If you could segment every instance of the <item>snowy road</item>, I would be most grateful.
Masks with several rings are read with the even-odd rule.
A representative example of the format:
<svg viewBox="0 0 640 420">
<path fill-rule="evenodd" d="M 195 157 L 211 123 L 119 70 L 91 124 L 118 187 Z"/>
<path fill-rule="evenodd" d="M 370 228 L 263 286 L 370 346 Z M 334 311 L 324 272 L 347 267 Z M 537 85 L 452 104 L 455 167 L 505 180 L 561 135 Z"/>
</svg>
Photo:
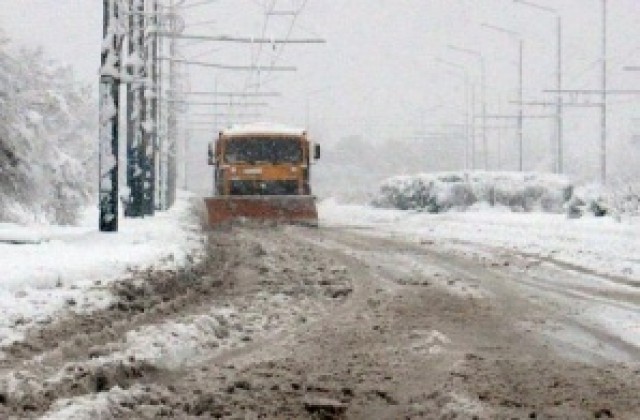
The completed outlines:
<svg viewBox="0 0 640 420">
<path fill-rule="evenodd" d="M 618 270 L 636 245 L 633 226 L 599 225 L 592 229 L 609 233 L 610 249 L 625 249 L 626 254 L 611 259 L 608 267 L 595 266 L 594 260 L 606 258 L 607 248 L 590 247 L 590 256 L 584 259 L 569 239 L 592 237 L 587 228 L 574 233 L 559 220 L 553 219 L 565 232 L 516 222 L 516 218 L 464 215 L 433 219 L 397 213 L 334 206 L 321 208 L 323 221 L 321 229 L 290 227 L 263 228 L 245 227 L 210 234 L 206 259 L 185 269 L 148 270 L 109 285 L 113 303 L 90 314 L 62 314 L 52 323 L 31 328 L 24 338 L 4 347 L 6 357 L 0 361 L 0 418 L 96 419 L 169 417 L 176 418 L 390 418 L 640 418 L 640 291 L 634 265 L 631 272 Z M 495 221 L 490 233 L 501 232 L 501 236 L 481 235 L 482 226 L 468 219 Z"/>
</svg>

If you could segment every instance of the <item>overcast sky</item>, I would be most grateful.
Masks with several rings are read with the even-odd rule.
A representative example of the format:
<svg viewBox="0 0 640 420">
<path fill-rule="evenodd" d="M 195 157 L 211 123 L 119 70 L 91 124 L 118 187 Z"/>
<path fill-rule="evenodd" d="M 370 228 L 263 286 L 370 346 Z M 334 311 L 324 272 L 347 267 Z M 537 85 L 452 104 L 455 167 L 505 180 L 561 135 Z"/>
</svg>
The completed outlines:
<svg viewBox="0 0 640 420">
<path fill-rule="evenodd" d="M 372 141 L 408 136 L 419 132 L 444 130 L 438 124 L 463 123 L 464 91 L 461 72 L 439 62 L 443 60 L 465 66 L 479 96 L 479 65 L 472 57 L 452 51 L 446 45 L 453 44 L 483 52 L 487 63 L 488 108 L 490 114 L 514 114 L 517 82 L 517 45 L 512 37 L 480 27 L 484 22 L 520 32 L 525 42 L 524 100 L 553 100 L 542 90 L 555 88 L 555 22 L 552 16 L 514 3 L 510 0 L 309 0 L 296 21 L 291 38 L 319 37 L 327 40 L 326 45 L 286 46 L 283 51 L 269 45 L 261 48 L 260 63 L 266 65 L 278 56 L 277 64 L 297 66 L 296 73 L 260 75 L 261 88 L 282 93 L 264 113 L 266 118 L 302 126 L 309 116 L 309 126 L 315 137 L 329 144 L 349 135 L 360 135 Z M 101 23 L 101 0 L 0 0 L 5 6 L 0 16 L 0 24 L 9 37 L 28 46 L 43 46 L 51 56 L 73 64 L 80 79 L 94 84 L 97 80 Z M 601 0 L 538 0 L 539 4 L 557 9 L 563 16 L 565 89 L 599 89 L 600 68 Z M 206 5 L 185 10 L 186 33 L 258 36 L 263 32 L 268 37 L 284 37 L 291 22 L 291 17 L 272 16 L 264 30 L 264 8 L 274 0 L 219 0 Z M 640 64 L 640 2 L 636 0 L 609 0 L 609 85 L 615 89 L 640 89 L 640 75 L 623 71 L 623 66 Z M 566 111 L 566 143 L 569 168 L 583 175 L 596 174 L 599 133 L 599 115 L 597 109 L 571 108 Z M 628 159 L 630 147 L 638 149 L 640 145 L 631 141 L 638 115 L 633 104 L 637 96 L 616 96 L 611 98 L 611 125 L 609 130 L 612 160 L 623 162 Z M 198 44 L 182 40 L 181 55 L 223 64 L 248 65 L 258 52 L 258 46 Z M 238 90 L 257 80 L 241 72 L 218 72 L 189 68 L 189 84 L 192 90 L 213 90 L 217 82 L 218 90 Z M 530 165 L 538 165 L 553 135 L 553 126 L 550 120 L 530 120 L 525 123 L 525 141 L 535 156 Z M 514 146 L 515 130 L 490 133 L 490 150 L 496 150 L 498 141 Z M 298 9 L 305 0 L 277 0 L 275 10 Z M 528 108 L 526 114 L 550 114 L 554 109 Z M 216 19 L 216 25 L 194 25 L 210 19 Z M 197 149 L 207 136 L 196 134 Z M 588 101 L 585 96 L 569 100 Z"/>
</svg>

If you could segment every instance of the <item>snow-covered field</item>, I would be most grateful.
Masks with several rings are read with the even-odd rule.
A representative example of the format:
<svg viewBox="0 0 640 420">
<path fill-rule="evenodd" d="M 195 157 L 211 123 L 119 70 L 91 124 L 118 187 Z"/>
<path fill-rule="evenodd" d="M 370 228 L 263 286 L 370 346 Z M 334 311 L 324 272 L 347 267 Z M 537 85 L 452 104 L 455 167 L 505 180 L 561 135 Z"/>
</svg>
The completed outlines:
<svg viewBox="0 0 640 420">
<path fill-rule="evenodd" d="M 0 344 L 4 345 L 19 337 L 21 332 L 34 323 L 47 323 L 56 311 L 66 307 L 78 311 L 86 311 L 109 303 L 109 296 L 104 290 L 105 284 L 124 276 L 129 269 L 159 268 L 183 265 L 188 257 L 202 245 L 203 241 L 198 219 L 193 212 L 192 204 L 193 196 L 182 192 L 174 208 L 153 217 L 141 219 L 121 219 L 119 233 L 100 233 L 97 228 L 98 209 L 88 209 L 80 227 L 33 226 L 27 227 L 0 223 L 0 260 L 2 264 L 2 276 L 0 280 Z"/>
</svg>

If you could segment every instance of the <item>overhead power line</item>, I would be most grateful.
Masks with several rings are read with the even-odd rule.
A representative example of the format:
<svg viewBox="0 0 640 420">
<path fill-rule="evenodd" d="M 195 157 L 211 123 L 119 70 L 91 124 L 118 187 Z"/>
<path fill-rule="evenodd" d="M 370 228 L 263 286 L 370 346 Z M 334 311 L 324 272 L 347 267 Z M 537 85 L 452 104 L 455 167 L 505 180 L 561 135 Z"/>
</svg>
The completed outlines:
<svg viewBox="0 0 640 420">
<path fill-rule="evenodd" d="M 202 0 L 204 1 L 177 6 L 178 9 L 183 10 L 202 6 L 211 4 L 216 2 L 219 0 Z"/>
<path fill-rule="evenodd" d="M 297 68 L 293 66 L 286 66 L 272 67 L 268 66 L 264 68 L 260 66 L 248 66 L 230 65 L 215 63 L 197 61 L 182 59 L 173 59 L 166 57 L 162 57 L 160 60 L 189 65 L 202 67 L 215 68 L 223 70 L 246 71 L 254 71 L 258 70 L 271 71 L 288 71 L 292 72 L 297 71 Z"/>
<path fill-rule="evenodd" d="M 236 97 L 278 97 L 282 94 L 278 92 L 250 92 L 238 91 L 234 92 L 224 91 L 219 92 L 217 91 L 174 91 L 170 93 L 178 95 L 206 96 L 213 96 Z"/>
<path fill-rule="evenodd" d="M 242 37 L 223 35 L 213 36 L 209 35 L 187 34 L 182 34 L 163 31 L 159 31 L 158 36 L 177 39 L 205 40 L 215 42 L 227 42 L 251 44 L 322 44 L 326 43 L 326 39 L 316 38 L 295 39 L 277 38 L 264 38 Z"/>
</svg>

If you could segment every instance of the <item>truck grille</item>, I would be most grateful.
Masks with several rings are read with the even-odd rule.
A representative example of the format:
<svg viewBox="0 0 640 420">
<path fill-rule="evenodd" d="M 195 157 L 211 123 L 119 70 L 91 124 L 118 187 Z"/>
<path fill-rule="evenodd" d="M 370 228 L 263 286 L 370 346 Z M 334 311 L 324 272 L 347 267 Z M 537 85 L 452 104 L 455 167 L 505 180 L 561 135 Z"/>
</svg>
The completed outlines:
<svg viewBox="0 0 640 420">
<path fill-rule="evenodd" d="M 231 181 L 231 188 L 230 195 L 298 195 L 298 183 L 296 180 L 274 181 L 246 181 Z"/>
</svg>

